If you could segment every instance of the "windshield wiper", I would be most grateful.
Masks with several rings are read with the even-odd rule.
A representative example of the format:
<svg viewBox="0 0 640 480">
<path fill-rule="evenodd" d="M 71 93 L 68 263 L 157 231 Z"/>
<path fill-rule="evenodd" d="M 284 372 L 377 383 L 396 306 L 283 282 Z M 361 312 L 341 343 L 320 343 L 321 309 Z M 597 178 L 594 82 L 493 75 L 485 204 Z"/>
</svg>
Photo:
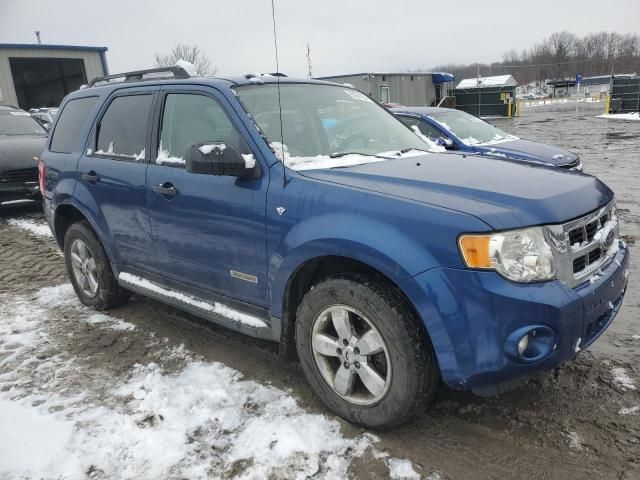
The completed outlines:
<svg viewBox="0 0 640 480">
<path fill-rule="evenodd" d="M 342 157 L 348 155 L 354 155 L 371 156 L 373 157 L 377 155 L 372 154 L 364 153 L 353 151 L 346 151 L 344 152 L 336 152 L 332 154 L 329 155 L 330 158 L 337 158 Z"/>
<path fill-rule="evenodd" d="M 420 148 L 416 148 L 412 147 L 411 148 L 407 148 L 400 150 L 400 153 L 403 154 L 407 153 L 411 151 L 419 151 L 429 153 L 433 153 L 432 151 Z"/>
</svg>

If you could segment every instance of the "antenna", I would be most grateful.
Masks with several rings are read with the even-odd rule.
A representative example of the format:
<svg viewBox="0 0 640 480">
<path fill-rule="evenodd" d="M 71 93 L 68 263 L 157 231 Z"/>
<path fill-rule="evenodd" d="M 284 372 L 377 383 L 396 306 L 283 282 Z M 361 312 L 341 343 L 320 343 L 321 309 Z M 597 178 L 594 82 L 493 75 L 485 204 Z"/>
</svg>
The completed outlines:
<svg viewBox="0 0 640 480">
<path fill-rule="evenodd" d="M 37 40 L 37 44 L 41 44 L 40 31 L 35 31 L 35 33 Z"/>
<path fill-rule="evenodd" d="M 311 79 L 312 77 L 312 66 L 310 49 L 310 45 L 308 43 L 307 46 L 307 54 L 306 54 L 308 66 L 308 78 Z"/>
<path fill-rule="evenodd" d="M 281 141 L 281 161 L 283 165 L 283 186 L 284 188 L 287 184 L 285 157 L 283 127 L 280 82 L 280 75 L 278 51 L 277 35 L 275 11 L 275 0 L 271 0 L 272 14 L 273 27 L 274 43 L 275 55 L 277 79 L 277 87 L 280 125 Z"/>
</svg>

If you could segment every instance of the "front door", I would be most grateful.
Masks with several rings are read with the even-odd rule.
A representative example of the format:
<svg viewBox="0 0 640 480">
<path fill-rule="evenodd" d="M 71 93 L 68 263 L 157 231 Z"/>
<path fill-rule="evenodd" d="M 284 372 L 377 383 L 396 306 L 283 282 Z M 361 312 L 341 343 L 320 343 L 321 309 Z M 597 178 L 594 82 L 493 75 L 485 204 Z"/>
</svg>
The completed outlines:
<svg viewBox="0 0 640 480">
<path fill-rule="evenodd" d="M 107 243 L 111 248 L 114 262 L 143 268 L 152 257 L 153 249 L 145 195 L 145 176 L 147 167 L 148 135 L 155 87 L 123 89 L 110 99 L 98 118 L 90 136 L 90 140 L 78 163 L 78 183 L 75 196 L 90 211 Z"/>
<path fill-rule="evenodd" d="M 162 94 L 157 120 L 154 155 L 147 172 L 147 201 L 156 252 L 154 264 L 159 272 L 168 278 L 259 306 L 266 306 L 266 245 L 265 214 L 268 171 L 263 168 L 260 178 L 242 178 L 191 173 L 185 170 L 185 154 L 191 144 L 205 143 L 232 145 L 244 155 L 253 155 L 257 149 L 243 139 L 244 127 L 230 107 L 227 100 L 211 88 L 186 86 L 166 90 Z"/>
</svg>

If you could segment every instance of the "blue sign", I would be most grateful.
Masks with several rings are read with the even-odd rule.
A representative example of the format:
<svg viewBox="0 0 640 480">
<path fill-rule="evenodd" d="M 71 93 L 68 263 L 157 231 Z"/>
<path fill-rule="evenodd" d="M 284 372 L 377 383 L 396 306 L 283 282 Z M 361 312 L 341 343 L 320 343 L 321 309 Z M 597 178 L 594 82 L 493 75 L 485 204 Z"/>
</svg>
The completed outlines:
<svg viewBox="0 0 640 480">
<path fill-rule="evenodd" d="M 576 74 L 576 82 L 577 84 L 581 83 L 582 79 L 583 78 L 581 74 Z"/>
</svg>

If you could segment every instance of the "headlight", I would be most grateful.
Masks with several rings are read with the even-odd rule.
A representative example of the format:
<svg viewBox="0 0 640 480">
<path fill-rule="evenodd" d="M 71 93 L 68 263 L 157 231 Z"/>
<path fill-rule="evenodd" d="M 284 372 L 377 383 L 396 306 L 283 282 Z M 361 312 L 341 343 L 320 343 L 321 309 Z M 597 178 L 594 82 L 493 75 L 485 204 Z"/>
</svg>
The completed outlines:
<svg viewBox="0 0 640 480">
<path fill-rule="evenodd" d="M 459 239 L 459 247 L 464 261 L 468 267 L 480 269 L 493 269 L 509 280 L 520 282 L 532 282 L 550 280 L 555 278 L 555 268 L 551 249 L 545 238 L 543 227 L 533 227 L 525 229 L 481 235 L 464 234 Z"/>
</svg>

